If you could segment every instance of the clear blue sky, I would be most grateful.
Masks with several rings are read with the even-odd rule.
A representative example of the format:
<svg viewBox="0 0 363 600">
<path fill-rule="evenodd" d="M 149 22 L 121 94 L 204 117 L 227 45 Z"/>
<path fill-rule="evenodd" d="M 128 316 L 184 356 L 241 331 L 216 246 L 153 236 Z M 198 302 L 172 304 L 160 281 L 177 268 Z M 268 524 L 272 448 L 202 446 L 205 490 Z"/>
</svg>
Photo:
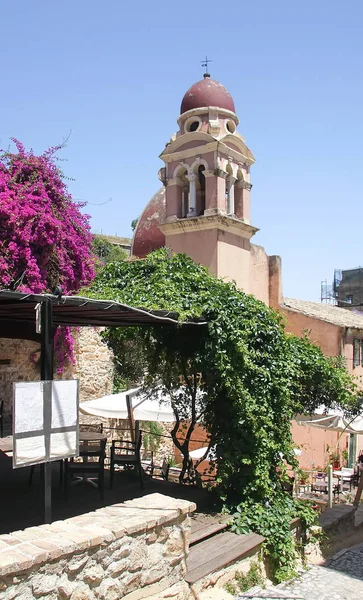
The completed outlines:
<svg viewBox="0 0 363 600">
<path fill-rule="evenodd" d="M 206 52 L 211 59 L 210 74 L 226 86 L 232 94 L 240 120 L 239 129 L 257 159 L 252 171 L 252 223 L 261 229 L 254 239 L 270 253 L 283 256 L 284 295 L 319 301 L 321 279 L 332 280 L 334 268 L 351 268 L 363 263 L 362 240 L 363 206 L 363 118 L 363 3 L 357 0 L 344 3 L 331 0 L 297 2 L 275 0 L 187 2 L 96 0 L 30 0 L 2 1 L 0 23 L 2 53 L 0 90 L 0 138 L 3 149 L 13 135 L 38 152 L 61 141 L 72 131 L 67 147 L 61 152 L 67 162 L 62 165 L 67 175 L 75 179 L 69 185 L 75 199 L 86 199 L 94 232 L 131 236 L 130 224 L 158 188 L 159 154 L 175 130 L 181 98 L 190 85 L 202 77 L 201 61 Z"/>
</svg>

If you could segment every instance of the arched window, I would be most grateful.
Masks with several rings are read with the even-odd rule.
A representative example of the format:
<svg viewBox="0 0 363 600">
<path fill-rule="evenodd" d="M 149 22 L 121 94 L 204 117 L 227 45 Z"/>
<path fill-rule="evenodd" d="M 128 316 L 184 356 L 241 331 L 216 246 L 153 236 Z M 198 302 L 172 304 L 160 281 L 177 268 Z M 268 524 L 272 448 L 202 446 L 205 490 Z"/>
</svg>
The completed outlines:
<svg viewBox="0 0 363 600">
<path fill-rule="evenodd" d="M 205 169 L 204 165 L 199 165 L 197 173 L 197 179 L 196 202 L 196 216 L 200 216 L 200 215 L 204 214 L 205 208 L 205 192 L 206 188 L 205 177 L 204 173 Z"/>
<path fill-rule="evenodd" d="M 231 165 L 227 163 L 226 170 L 227 174 L 226 181 L 225 195 L 226 199 L 226 213 L 232 215 L 235 213 L 234 200 L 234 188 L 235 178 L 233 177 L 233 173 Z"/>
<path fill-rule="evenodd" d="M 183 177 L 183 181 L 182 195 L 181 206 L 181 216 L 182 218 L 186 218 L 188 214 L 189 206 L 189 181 L 188 181 L 185 176 L 185 181 Z"/>
<path fill-rule="evenodd" d="M 177 218 L 186 218 L 188 213 L 189 207 L 189 203 L 190 183 L 188 177 L 188 172 L 186 168 L 182 167 L 174 174 L 179 179 L 178 184 L 175 189 L 175 191 L 177 194 Z"/>
</svg>

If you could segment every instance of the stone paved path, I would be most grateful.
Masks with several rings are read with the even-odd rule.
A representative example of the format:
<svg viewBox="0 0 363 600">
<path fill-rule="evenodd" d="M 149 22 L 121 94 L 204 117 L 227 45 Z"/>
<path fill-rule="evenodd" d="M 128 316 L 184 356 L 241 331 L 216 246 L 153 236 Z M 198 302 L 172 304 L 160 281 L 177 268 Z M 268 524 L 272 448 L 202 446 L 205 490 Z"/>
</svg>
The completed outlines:
<svg viewBox="0 0 363 600">
<path fill-rule="evenodd" d="M 313 566 L 291 582 L 263 590 L 255 588 L 237 597 L 239 598 L 249 598 L 255 600 L 266 599 L 276 600 L 277 598 L 307 600 L 363 600 L 363 543 L 345 550 L 341 551 L 323 566 Z"/>
</svg>

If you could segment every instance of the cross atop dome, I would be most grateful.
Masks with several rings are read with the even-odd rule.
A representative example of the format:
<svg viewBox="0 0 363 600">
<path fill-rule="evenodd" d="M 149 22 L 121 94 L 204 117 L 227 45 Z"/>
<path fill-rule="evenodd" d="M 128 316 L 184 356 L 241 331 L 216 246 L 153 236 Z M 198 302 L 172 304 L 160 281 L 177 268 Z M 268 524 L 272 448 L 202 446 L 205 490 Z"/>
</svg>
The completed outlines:
<svg viewBox="0 0 363 600">
<path fill-rule="evenodd" d="M 204 61 L 201 61 L 202 67 L 206 69 L 204 74 L 204 78 L 209 77 L 210 77 L 210 74 L 208 72 L 208 63 L 213 61 L 210 59 L 208 59 L 207 54 Z"/>
</svg>

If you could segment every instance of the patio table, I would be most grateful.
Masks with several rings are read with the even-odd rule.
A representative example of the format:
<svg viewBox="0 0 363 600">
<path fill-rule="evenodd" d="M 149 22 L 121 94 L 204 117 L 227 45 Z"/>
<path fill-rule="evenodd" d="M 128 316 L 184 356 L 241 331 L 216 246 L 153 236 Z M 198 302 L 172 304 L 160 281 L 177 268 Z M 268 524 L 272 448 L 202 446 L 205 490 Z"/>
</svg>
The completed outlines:
<svg viewBox="0 0 363 600">
<path fill-rule="evenodd" d="M 102 433 L 87 431 L 83 431 L 79 433 L 79 441 L 85 443 L 85 446 L 87 446 L 87 442 L 94 441 L 101 441 L 107 439 L 106 435 Z M 0 451 L 10 457 L 12 456 L 13 448 L 13 436 L 8 436 L 4 438 L 0 438 Z M 87 455 L 82 455 L 85 462 L 87 461 Z"/>
<path fill-rule="evenodd" d="M 326 493 L 328 492 L 328 481 L 322 480 L 317 480 L 313 482 L 312 486 L 312 490 L 315 491 L 320 491 Z"/>
<path fill-rule="evenodd" d="M 9 436 L 4 438 L 0 438 L 0 451 L 1 451 L 8 455 L 12 453 L 13 449 L 13 440 L 12 436 Z"/>
<path fill-rule="evenodd" d="M 312 482 L 312 491 L 317 491 L 325 493 L 328 493 L 328 479 L 323 478 L 325 479 L 318 479 Z M 338 491 L 337 487 L 339 484 L 339 480 L 337 477 L 333 477 L 332 482 L 333 487 L 333 491 Z"/>
<path fill-rule="evenodd" d="M 343 487 L 344 481 L 349 484 L 350 490 L 348 491 L 351 491 L 352 484 L 354 472 L 353 468 L 351 473 L 345 470 L 337 470 L 333 471 L 333 476 L 337 477 L 340 490 L 343 494 Z"/>
<path fill-rule="evenodd" d="M 96 432 L 85 431 L 79 433 L 79 441 L 86 443 L 90 441 L 101 441 L 107 439 L 107 435 Z M 0 451 L 7 453 L 13 451 L 13 437 L 9 436 L 4 438 L 0 438 Z"/>
</svg>

